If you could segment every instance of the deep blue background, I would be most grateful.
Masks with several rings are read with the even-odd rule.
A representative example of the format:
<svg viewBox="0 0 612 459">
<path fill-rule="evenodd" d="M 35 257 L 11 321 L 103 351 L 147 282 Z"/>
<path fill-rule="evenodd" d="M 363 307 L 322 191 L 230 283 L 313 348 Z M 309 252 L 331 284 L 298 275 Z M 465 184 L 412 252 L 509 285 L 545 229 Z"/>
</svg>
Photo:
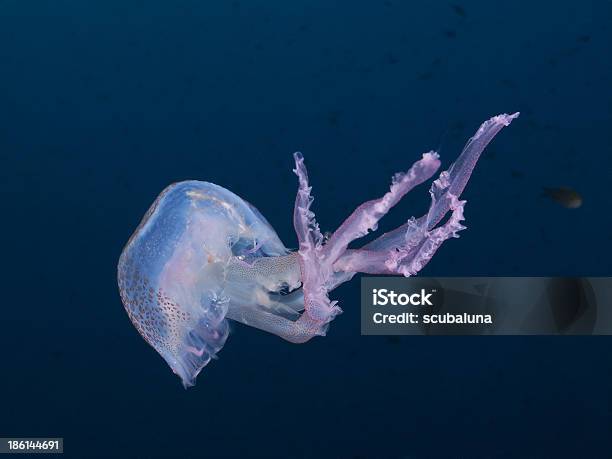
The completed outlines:
<svg viewBox="0 0 612 459">
<path fill-rule="evenodd" d="M 204 369 L 195 388 L 186 391 L 158 355 L 140 338 L 125 314 L 116 289 L 115 270 L 120 250 L 157 194 L 170 182 L 191 178 L 217 182 L 258 206 L 288 246 L 296 245 L 290 217 L 296 188 L 291 152 L 303 151 L 310 171 L 318 218 L 324 229 L 333 230 L 355 205 L 386 191 L 392 173 L 407 168 L 424 151 L 438 147 L 447 166 L 482 121 L 494 114 L 521 110 L 522 116 L 488 148 L 465 193 L 468 231 L 445 245 L 422 275 L 610 275 L 612 236 L 610 205 L 612 73 L 610 56 L 612 5 L 609 1 L 307 1 L 0 0 L 0 165 L 2 264 L 2 295 L 0 331 L 0 436 L 63 436 L 70 457 L 266 456 L 363 458 L 368 457 L 608 457 L 612 448 L 612 339 L 597 337 L 416 337 L 397 340 L 359 336 L 359 279 L 333 292 L 346 312 L 335 321 L 327 337 L 299 346 L 238 325 L 217 360 Z M 429 201 L 425 187 L 412 193 L 380 226 L 385 231 L 424 211 Z M 571 186 L 585 198 L 581 209 L 570 210 L 540 196 L 545 186 Z"/>
</svg>

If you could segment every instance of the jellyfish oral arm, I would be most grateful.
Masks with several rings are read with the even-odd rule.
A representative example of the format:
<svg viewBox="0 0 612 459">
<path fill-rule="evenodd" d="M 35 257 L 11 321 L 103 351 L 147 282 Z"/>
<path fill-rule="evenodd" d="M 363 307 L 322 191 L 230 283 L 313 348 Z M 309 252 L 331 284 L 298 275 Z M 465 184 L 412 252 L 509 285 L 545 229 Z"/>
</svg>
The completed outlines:
<svg viewBox="0 0 612 459">
<path fill-rule="evenodd" d="M 455 162 L 440 177 L 440 181 L 434 182 L 430 190 L 432 204 L 427 214 L 416 220 L 417 226 L 430 230 L 441 221 L 451 208 L 452 200 L 451 196 L 459 198 L 465 187 L 482 152 L 499 131 L 510 124 L 512 120 L 518 117 L 520 113 L 515 113 L 511 115 L 503 114 L 494 117 L 482 123 L 476 133 L 466 144 L 462 152 Z M 370 250 L 379 250 L 401 245 L 410 227 L 414 227 L 414 219 L 409 219 L 407 223 L 381 236 L 362 248 Z"/>
<path fill-rule="evenodd" d="M 440 166 L 437 154 L 431 152 L 423 155 L 422 159 L 416 162 L 407 173 L 395 176 L 389 192 L 379 199 L 369 201 L 359 206 L 334 233 L 325 244 L 310 206 L 313 201 L 310 192 L 306 169 L 302 157 L 298 152 L 294 155 L 296 166 L 295 172 L 299 179 L 299 188 L 294 211 L 294 223 L 299 243 L 299 258 L 302 275 L 304 297 L 305 313 L 313 319 L 325 323 L 332 319 L 340 310 L 327 296 L 335 270 L 333 265 L 341 255 L 345 253 L 349 244 L 353 241 L 376 229 L 378 221 L 414 187 L 430 178 Z"/>
<path fill-rule="evenodd" d="M 334 266 L 335 270 L 347 272 L 359 272 L 371 274 L 378 274 L 401 275 L 408 277 L 416 274 L 429 262 L 437 250 L 446 239 L 459 237 L 458 232 L 466 228 L 461 223 L 463 219 L 463 207 L 467 201 L 460 201 L 453 195 L 449 209 L 453 212 L 448 222 L 441 226 L 428 232 L 425 225 L 419 225 L 416 221 L 411 221 L 404 234 L 404 243 L 393 244 L 386 248 L 382 247 L 376 250 L 361 249 L 347 251 L 344 255 Z"/>
<path fill-rule="evenodd" d="M 390 232 L 384 234 L 359 250 L 347 250 L 334 265 L 334 270 L 344 272 L 360 272 L 372 274 L 401 274 L 405 276 L 414 275 L 423 268 L 443 242 L 452 237 L 458 237 L 457 233 L 466 228 L 460 222 L 464 220 L 463 209 L 466 201 L 458 201 L 482 152 L 499 131 L 510 124 L 512 120 L 518 117 L 519 113 L 509 115 L 504 114 L 493 117 L 482 124 L 476 133 L 467 143 L 458 159 L 434 181 L 430 189 L 431 203 L 428 213 L 417 219 L 411 218 L 403 225 Z M 444 225 L 435 228 L 450 210 L 451 216 Z"/>
<path fill-rule="evenodd" d="M 300 343 L 312 332 L 313 336 L 324 334 L 328 325 L 341 311 L 336 301 L 330 301 L 328 292 L 350 278 L 356 273 L 414 275 L 426 265 L 445 240 L 458 237 L 458 232 L 466 228 L 461 223 L 464 219 L 463 211 L 466 201 L 460 201 L 459 198 L 482 152 L 499 131 L 517 117 L 517 113 L 510 115 L 499 115 L 483 123 L 473 137 L 469 140 L 458 159 L 434 181 L 430 189 L 431 203 L 428 213 L 418 219 L 412 218 L 405 224 L 357 250 L 348 250 L 348 244 L 376 229 L 378 221 L 412 189 L 430 178 L 440 166 L 438 155 L 434 152 L 425 153 L 407 172 L 394 177 L 389 191 L 383 197 L 360 205 L 325 242 L 314 214 L 310 208 L 313 201 L 303 158 L 299 152 L 294 155 L 299 185 L 295 204 L 293 220 L 299 244 L 298 258 L 302 277 L 302 289 L 304 300 L 304 313 L 294 324 Z M 293 342 L 292 330 L 283 330 L 282 336 Z M 440 226 L 436 226 L 450 210 L 451 215 L 447 222 Z"/>
</svg>

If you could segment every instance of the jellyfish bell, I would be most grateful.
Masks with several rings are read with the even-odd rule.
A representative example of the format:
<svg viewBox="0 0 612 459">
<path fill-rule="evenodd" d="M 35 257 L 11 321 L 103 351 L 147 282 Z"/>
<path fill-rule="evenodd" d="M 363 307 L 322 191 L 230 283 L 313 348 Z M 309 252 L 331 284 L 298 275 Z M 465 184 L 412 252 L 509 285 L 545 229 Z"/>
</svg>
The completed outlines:
<svg viewBox="0 0 612 459">
<path fill-rule="evenodd" d="M 141 335 L 166 361 L 186 387 L 192 386 L 199 372 L 223 348 L 229 332 L 228 321 L 232 320 L 269 332 L 294 343 L 303 343 L 316 336 L 324 336 L 332 320 L 342 312 L 337 302 L 329 299 L 329 292 L 359 272 L 374 274 L 414 275 L 427 264 L 441 244 L 465 228 L 462 224 L 464 202 L 459 198 L 482 151 L 499 131 L 517 117 L 517 114 L 496 116 L 485 122 L 468 142 L 457 160 L 433 182 L 430 192 L 432 202 L 429 211 L 419 219 L 411 218 L 405 224 L 358 249 L 347 249 L 350 243 L 376 229 L 378 221 L 408 192 L 433 176 L 441 164 L 435 151 L 427 153 L 406 172 L 394 176 L 390 189 L 383 197 L 362 204 L 328 237 L 323 236 L 310 208 L 313 201 L 303 157 L 298 152 L 294 156 L 299 183 L 293 218 L 300 250 L 293 252 L 285 247 L 272 227 L 255 207 L 225 188 L 208 182 L 186 181 L 169 185 L 157 198 L 124 248 L 118 264 L 118 281 L 121 298 L 130 319 Z M 450 216 L 444 224 L 438 225 L 450 211 Z"/>
<path fill-rule="evenodd" d="M 250 205 L 230 191 L 211 183 L 196 181 L 186 181 L 171 185 L 162 191 L 123 250 L 118 264 L 118 279 L 121 298 L 131 320 L 145 340 L 158 351 L 187 386 L 192 385 L 197 374 L 223 346 L 228 335 L 228 316 L 248 324 L 248 315 L 241 312 L 246 307 L 255 307 L 276 314 L 291 316 L 298 314 L 291 301 L 285 300 L 289 305 L 271 299 L 269 293 L 288 287 L 295 290 L 299 285 L 299 268 L 289 260 L 296 257 L 289 253 L 267 221 Z"/>
</svg>

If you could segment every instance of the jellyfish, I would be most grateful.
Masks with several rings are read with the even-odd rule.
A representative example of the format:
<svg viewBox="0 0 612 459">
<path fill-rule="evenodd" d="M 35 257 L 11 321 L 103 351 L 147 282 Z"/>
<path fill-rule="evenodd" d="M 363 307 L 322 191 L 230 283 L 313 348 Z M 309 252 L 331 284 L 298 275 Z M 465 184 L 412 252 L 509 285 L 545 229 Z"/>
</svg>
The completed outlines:
<svg viewBox="0 0 612 459">
<path fill-rule="evenodd" d="M 298 188 L 293 214 L 298 250 L 288 249 L 262 214 L 251 204 L 225 188 L 211 183 L 192 180 L 175 183 L 164 189 L 151 206 L 121 253 L 118 265 L 118 284 L 122 302 L 132 323 L 142 336 L 164 359 L 186 388 L 194 385 L 197 375 L 223 347 L 229 333 L 229 321 L 238 322 L 273 334 L 293 343 L 304 343 L 317 336 L 325 336 L 330 324 L 342 311 L 337 302 L 328 296 L 331 291 L 358 273 L 410 276 L 417 274 L 431 259 L 442 243 L 465 229 L 463 212 L 466 202 L 459 198 L 483 150 L 499 131 L 517 117 L 516 113 L 498 115 L 483 123 L 466 145 L 457 160 L 432 183 L 430 190 L 431 203 L 428 212 L 419 218 L 412 217 L 399 227 L 358 248 L 349 248 L 350 243 L 377 229 L 378 221 L 412 189 L 431 178 L 440 166 L 439 155 L 433 151 L 427 152 L 406 171 L 393 176 L 389 191 L 382 197 L 363 203 L 329 236 L 323 235 L 311 209 L 313 199 L 303 156 L 299 153 L 294 154 Z"/>
</svg>

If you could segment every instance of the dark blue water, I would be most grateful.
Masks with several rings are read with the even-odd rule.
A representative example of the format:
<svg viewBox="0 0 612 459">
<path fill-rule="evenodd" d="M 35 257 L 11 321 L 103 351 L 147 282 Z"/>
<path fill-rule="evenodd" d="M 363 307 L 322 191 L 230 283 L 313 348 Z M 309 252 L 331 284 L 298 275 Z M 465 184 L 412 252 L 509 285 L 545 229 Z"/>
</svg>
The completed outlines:
<svg viewBox="0 0 612 459">
<path fill-rule="evenodd" d="M 464 195 L 468 230 L 444 246 L 422 275 L 609 275 L 612 238 L 609 185 L 612 175 L 612 65 L 610 55 L 612 8 L 611 2 L 369 1 L 151 1 L 0 0 L 0 189 L 2 193 L 2 308 L 0 336 L 0 436 L 63 436 L 69 457 L 207 457 L 230 456 L 370 458 L 375 457 L 610 457 L 612 413 L 612 340 L 604 337 L 405 337 L 398 341 L 359 335 L 359 279 L 333 292 L 346 312 L 335 321 L 327 337 L 294 346 L 275 337 L 237 324 L 219 359 L 204 369 L 195 388 L 185 391 L 160 357 L 140 338 L 125 314 L 116 288 L 115 271 L 120 250 L 157 194 L 170 182 L 201 178 L 222 185 L 258 206 L 288 246 L 296 246 L 290 217 L 296 188 L 291 152 L 302 150 L 309 166 L 318 219 L 324 229 L 333 231 L 355 205 L 385 192 L 392 174 L 406 168 L 426 150 L 440 148 L 444 166 L 451 162 L 480 123 L 496 113 L 521 111 L 523 115 L 497 137 L 481 161 Z M 380 226 L 387 231 L 428 206 L 426 187 L 413 192 Z M 583 197 L 583 207 L 570 210 L 542 196 L 542 187 L 571 187 Z"/>
</svg>

